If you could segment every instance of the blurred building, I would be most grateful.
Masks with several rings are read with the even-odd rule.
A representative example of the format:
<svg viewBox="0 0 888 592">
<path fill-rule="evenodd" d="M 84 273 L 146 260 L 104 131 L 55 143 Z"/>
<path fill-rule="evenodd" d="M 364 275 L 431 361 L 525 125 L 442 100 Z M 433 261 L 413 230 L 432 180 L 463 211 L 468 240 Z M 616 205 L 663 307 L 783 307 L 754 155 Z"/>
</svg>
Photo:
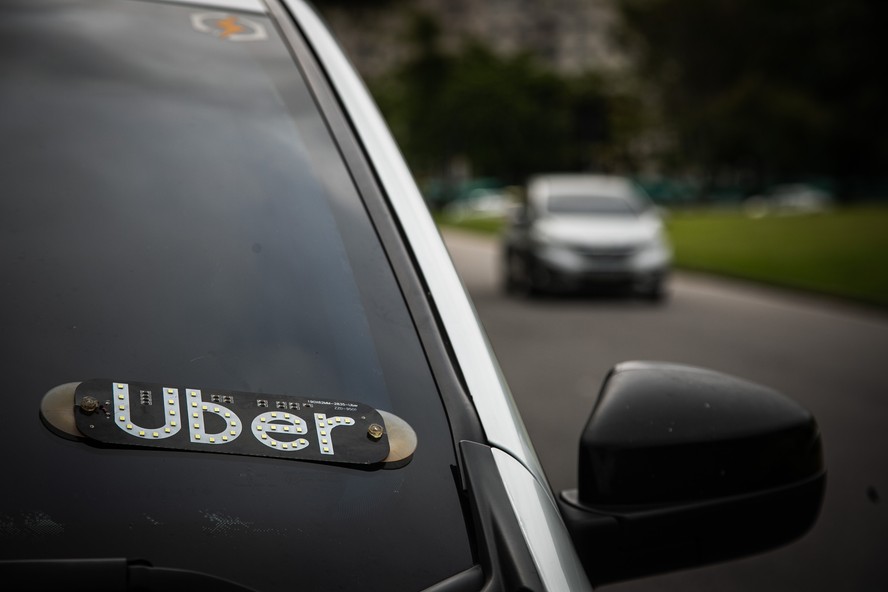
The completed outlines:
<svg viewBox="0 0 888 592">
<path fill-rule="evenodd" d="M 441 26 L 441 41 L 446 50 L 455 51 L 470 40 L 478 40 L 504 56 L 528 50 L 550 67 L 563 74 L 571 74 L 593 69 L 600 71 L 621 69 L 626 63 L 626 58 L 613 39 L 613 28 L 616 23 L 616 13 L 611 0 L 402 0 L 376 5 L 372 3 L 346 8 L 332 5 L 322 11 L 357 68 L 365 77 L 372 78 L 385 72 L 407 59 L 410 49 L 406 39 L 411 17 L 417 10 L 433 17 Z"/>
</svg>

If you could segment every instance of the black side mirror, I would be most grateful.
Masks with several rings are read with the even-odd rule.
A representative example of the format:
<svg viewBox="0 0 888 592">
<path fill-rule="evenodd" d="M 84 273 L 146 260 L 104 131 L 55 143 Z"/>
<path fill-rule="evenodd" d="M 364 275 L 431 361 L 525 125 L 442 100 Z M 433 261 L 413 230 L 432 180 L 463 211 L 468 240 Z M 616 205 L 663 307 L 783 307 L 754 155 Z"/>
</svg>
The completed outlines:
<svg viewBox="0 0 888 592">
<path fill-rule="evenodd" d="M 814 417 L 792 400 L 769 388 L 713 371 L 681 365 L 647 362 L 626 362 L 610 370 L 581 438 L 578 489 L 562 492 L 558 504 L 591 581 L 596 585 L 722 561 L 774 549 L 804 535 L 817 520 L 825 489 L 826 476 L 819 430 Z"/>
</svg>

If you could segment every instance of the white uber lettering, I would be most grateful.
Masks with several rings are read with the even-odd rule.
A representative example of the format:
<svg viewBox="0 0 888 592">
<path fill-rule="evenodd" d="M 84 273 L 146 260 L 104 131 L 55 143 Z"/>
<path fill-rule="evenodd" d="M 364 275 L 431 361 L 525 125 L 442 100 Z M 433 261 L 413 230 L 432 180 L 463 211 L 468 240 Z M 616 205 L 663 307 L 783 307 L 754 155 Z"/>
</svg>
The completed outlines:
<svg viewBox="0 0 888 592">
<path fill-rule="evenodd" d="M 186 390 L 185 418 L 188 422 L 191 442 L 212 445 L 223 445 L 237 438 L 242 432 L 242 424 L 237 414 L 227 407 L 215 402 L 203 402 L 201 390 L 190 388 Z M 207 413 L 215 414 L 224 421 L 224 428 L 220 431 L 213 433 L 208 433 L 205 424 L 205 417 Z"/>
<path fill-rule="evenodd" d="M 172 388 L 162 388 L 163 409 L 164 426 L 150 428 L 134 423 L 131 416 L 130 390 L 128 383 L 114 383 L 112 403 L 116 425 L 126 433 L 144 439 L 164 439 L 176 434 L 181 429 L 178 389 Z M 149 391 L 140 392 L 140 404 L 153 405 L 156 393 Z"/>
<path fill-rule="evenodd" d="M 322 413 L 315 413 L 314 416 L 318 435 L 317 435 L 321 453 L 327 455 L 334 455 L 334 451 L 331 434 L 334 428 L 345 426 L 351 426 L 355 424 L 355 420 L 349 417 L 340 416 L 328 417 Z"/>
<path fill-rule="evenodd" d="M 301 437 L 308 432 L 306 423 L 300 416 L 286 412 L 277 411 L 263 413 L 254 418 L 251 427 L 252 433 L 257 440 L 270 448 L 289 451 L 297 451 L 306 448 L 309 444 L 308 440 Z"/>
</svg>

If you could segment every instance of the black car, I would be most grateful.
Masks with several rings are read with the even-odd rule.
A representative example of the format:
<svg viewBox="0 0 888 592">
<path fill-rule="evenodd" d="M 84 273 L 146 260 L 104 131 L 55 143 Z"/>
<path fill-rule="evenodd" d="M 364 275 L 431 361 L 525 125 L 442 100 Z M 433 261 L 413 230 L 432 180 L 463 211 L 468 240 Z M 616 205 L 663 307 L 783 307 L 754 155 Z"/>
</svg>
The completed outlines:
<svg viewBox="0 0 888 592">
<path fill-rule="evenodd" d="M 489 345 L 424 202 L 373 101 L 317 13 L 301 0 L 7 0 L 0 5 L 0 137 L 3 385 L 6 410 L 0 417 L 5 474 L 0 501 L 0 576 L 5 590 L 366 590 L 403 591 L 588 590 L 594 585 L 759 552 L 802 536 L 817 517 L 826 480 L 816 419 L 792 401 L 770 389 L 706 370 L 652 362 L 626 362 L 607 375 L 580 443 L 579 489 L 552 493 Z"/>
</svg>

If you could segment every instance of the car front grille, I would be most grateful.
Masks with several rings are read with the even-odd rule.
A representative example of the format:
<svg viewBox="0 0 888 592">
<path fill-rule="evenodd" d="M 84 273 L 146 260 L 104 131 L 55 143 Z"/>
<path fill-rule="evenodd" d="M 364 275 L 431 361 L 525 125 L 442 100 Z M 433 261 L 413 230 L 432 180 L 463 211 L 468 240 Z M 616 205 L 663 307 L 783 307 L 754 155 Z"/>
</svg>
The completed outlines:
<svg viewBox="0 0 888 592">
<path fill-rule="evenodd" d="M 636 251 L 636 247 L 576 247 L 575 251 L 587 259 L 597 261 L 619 262 L 627 259 L 633 255 Z"/>
</svg>

